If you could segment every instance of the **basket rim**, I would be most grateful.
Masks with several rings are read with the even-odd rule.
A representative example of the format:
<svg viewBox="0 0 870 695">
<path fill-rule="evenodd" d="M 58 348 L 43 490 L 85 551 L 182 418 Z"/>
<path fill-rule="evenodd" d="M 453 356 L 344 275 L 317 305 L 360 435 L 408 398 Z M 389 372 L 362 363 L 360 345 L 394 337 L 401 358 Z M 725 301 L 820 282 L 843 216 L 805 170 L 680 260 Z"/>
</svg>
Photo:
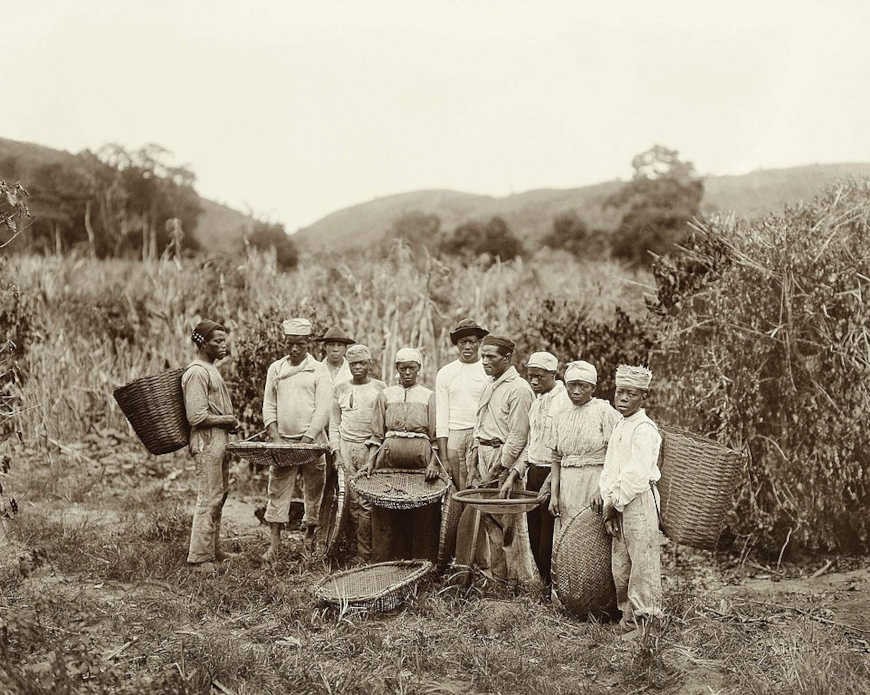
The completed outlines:
<svg viewBox="0 0 870 695">
<path fill-rule="evenodd" d="M 357 471 L 349 480 L 352 482 L 362 478 L 371 478 L 377 475 L 389 475 L 398 473 L 406 475 L 425 476 L 426 469 L 422 468 L 418 469 L 388 468 L 379 468 L 373 470 L 367 477 L 364 470 Z M 445 484 L 445 489 L 451 484 L 443 472 L 439 472 L 437 480 Z M 435 485 L 435 480 L 429 482 Z"/>
<path fill-rule="evenodd" d="M 491 504 L 492 506 L 508 504 L 518 505 L 525 505 L 534 500 L 537 500 L 538 493 L 530 490 L 512 490 L 510 498 L 501 498 L 496 496 L 499 492 L 499 488 L 468 488 L 455 492 L 452 496 L 453 500 L 466 503 L 472 503 L 476 505 L 484 505 Z M 474 497 L 471 495 L 477 495 L 481 493 L 487 493 L 482 497 Z M 512 495 L 520 495 L 523 497 L 515 497 Z"/>
<path fill-rule="evenodd" d="M 746 449 L 740 450 L 735 449 L 708 436 L 697 433 L 685 428 L 672 425 L 658 425 L 659 430 L 663 433 L 682 436 L 695 442 L 716 447 L 735 455 L 741 457 L 746 455 Z"/>
<path fill-rule="evenodd" d="M 327 451 L 328 447 L 322 444 L 295 442 L 229 442 L 226 446 L 227 449 L 241 450 L 305 450 L 309 451 L 318 450 Z"/>
<path fill-rule="evenodd" d="M 394 560 L 359 566 L 337 572 L 326 576 L 318 582 L 314 589 L 315 595 L 321 600 L 333 603 L 345 603 L 372 602 L 383 598 L 417 581 L 435 566 L 431 560 L 417 559 L 409 560 Z M 338 597 L 332 594 L 325 594 L 325 588 L 330 581 L 362 573 L 372 569 L 385 566 L 402 567 L 417 567 L 407 577 L 386 587 L 377 593 L 364 594 Z"/>
<path fill-rule="evenodd" d="M 112 392 L 115 397 L 120 393 L 122 396 L 131 391 L 140 388 L 149 386 L 150 382 L 161 381 L 168 381 L 177 379 L 186 371 L 187 367 L 178 367 L 163 370 L 153 374 L 144 375 L 131 380 L 127 383 L 117 387 Z"/>
</svg>

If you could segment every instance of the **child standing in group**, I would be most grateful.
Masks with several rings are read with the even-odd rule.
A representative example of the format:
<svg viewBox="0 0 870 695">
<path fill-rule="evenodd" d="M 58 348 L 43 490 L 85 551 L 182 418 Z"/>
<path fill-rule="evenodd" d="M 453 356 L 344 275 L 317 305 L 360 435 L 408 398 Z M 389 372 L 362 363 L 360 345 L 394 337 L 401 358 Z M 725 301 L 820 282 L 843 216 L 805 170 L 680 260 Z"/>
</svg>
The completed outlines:
<svg viewBox="0 0 870 695">
<path fill-rule="evenodd" d="M 612 571 L 616 590 L 618 607 L 622 613 L 621 624 L 628 630 L 639 627 L 644 638 L 649 634 L 650 628 L 662 615 L 661 563 L 660 558 L 658 499 L 655 484 L 660 478 L 658 461 L 662 438 L 656 425 L 646 414 L 642 406 L 647 397 L 652 376 L 648 368 L 620 365 L 616 371 L 614 405 L 623 417 L 614 427 L 609 440 L 599 485 L 600 495 L 593 500 L 593 507 L 603 515 L 607 529 L 612 537 Z"/>
</svg>

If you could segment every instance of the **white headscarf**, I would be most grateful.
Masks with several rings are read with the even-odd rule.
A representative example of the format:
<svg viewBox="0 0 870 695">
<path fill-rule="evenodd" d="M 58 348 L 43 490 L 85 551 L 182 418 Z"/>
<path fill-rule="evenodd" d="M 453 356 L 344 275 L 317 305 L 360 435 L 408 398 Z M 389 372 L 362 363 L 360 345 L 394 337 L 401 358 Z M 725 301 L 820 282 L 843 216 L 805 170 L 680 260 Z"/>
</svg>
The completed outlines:
<svg viewBox="0 0 870 695">
<path fill-rule="evenodd" d="M 616 372 L 615 379 L 615 383 L 617 387 L 635 388 L 646 390 L 648 389 L 652 378 L 652 373 L 647 367 L 639 366 L 619 365 Z"/>
<path fill-rule="evenodd" d="M 575 361 L 568 364 L 564 377 L 565 382 L 580 381 L 592 384 L 597 386 L 597 370 L 591 363 L 584 361 Z"/>
<path fill-rule="evenodd" d="M 396 364 L 403 362 L 415 362 L 422 367 L 422 354 L 418 349 L 407 347 L 398 350 L 396 354 L 395 361 Z"/>
</svg>

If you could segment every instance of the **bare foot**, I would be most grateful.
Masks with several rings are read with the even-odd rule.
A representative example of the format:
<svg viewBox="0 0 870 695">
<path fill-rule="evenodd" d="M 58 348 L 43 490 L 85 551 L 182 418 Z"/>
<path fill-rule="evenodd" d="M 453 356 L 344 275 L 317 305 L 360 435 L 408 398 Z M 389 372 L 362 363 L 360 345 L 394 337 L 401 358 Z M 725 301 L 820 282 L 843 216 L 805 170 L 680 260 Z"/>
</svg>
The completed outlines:
<svg viewBox="0 0 870 695">
<path fill-rule="evenodd" d="M 188 563 L 189 568 L 193 571 L 200 573 L 213 573 L 217 571 L 217 565 L 212 561 L 205 561 L 207 562 L 195 563 Z"/>
<path fill-rule="evenodd" d="M 260 557 L 261 561 L 265 563 L 270 563 L 274 561 L 276 554 L 275 548 L 270 546 L 268 550 Z"/>
<path fill-rule="evenodd" d="M 237 559 L 242 556 L 238 553 L 230 552 L 226 552 L 218 550 L 215 556 L 215 560 L 218 562 L 224 562 L 230 560 Z"/>
</svg>

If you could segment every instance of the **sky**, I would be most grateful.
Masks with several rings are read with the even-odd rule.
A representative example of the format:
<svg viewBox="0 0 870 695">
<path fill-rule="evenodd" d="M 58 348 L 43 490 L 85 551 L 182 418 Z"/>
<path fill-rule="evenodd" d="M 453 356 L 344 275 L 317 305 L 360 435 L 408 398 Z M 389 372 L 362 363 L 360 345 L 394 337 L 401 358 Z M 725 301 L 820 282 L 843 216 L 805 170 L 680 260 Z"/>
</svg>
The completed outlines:
<svg viewBox="0 0 870 695">
<path fill-rule="evenodd" d="M 567 188 L 631 176 L 631 157 L 657 143 L 676 149 L 703 174 L 725 174 L 812 163 L 870 161 L 870 4 L 858 0 L 726 2 L 520 2 L 511 0 L 319 2 L 191 0 L 27 2 L 0 0 L 0 137 L 34 142 L 74 152 L 115 142 L 131 149 L 153 141 L 173 152 L 176 163 L 192 167 L 200 194 L 296 230 L 335 210 L 380 196 L 420 189 L 442 188 L 499 196 L 536 188 Z"/>
</svg>

